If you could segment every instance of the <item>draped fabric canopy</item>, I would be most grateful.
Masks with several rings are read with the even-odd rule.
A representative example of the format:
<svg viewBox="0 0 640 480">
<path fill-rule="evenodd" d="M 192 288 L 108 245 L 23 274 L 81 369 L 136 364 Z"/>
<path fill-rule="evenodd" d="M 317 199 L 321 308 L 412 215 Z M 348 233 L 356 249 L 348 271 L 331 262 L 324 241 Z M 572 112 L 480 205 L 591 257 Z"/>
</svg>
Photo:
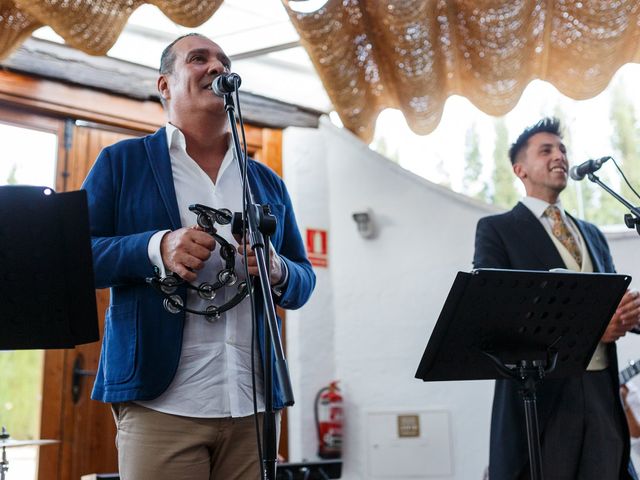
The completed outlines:
<svg viewBox="0 0 640 480">
<path fill-rule="evenodd" d="M 153 4 L 174 22 L 187 27 L 197 27 L 211 17 L 224 0 L 4 0 L 0 0 L 0 58 L 5 57 L 35 30 L 43 26 L 49 26 L 72 47 L 93 55 L 104 55 L 113 46 L 133 11 L 143 4 Z"/>
<path fill-rule="evenodd" d="M 487 114 L 502 115 L 514 107 L 527 84 L 536 77 L 551 82 L 564 94 L 576 99 L 589 98 L 603 90 L 616 70 L 625 63 L 640 61 L 640 2 L 632 0 L 329 0 L 319 11 L 299 14 L 294 9 L 302 0 L 282 0 L 344 125 L 367 142 L 372 138 L 375 121 L 379 112 L 386 108 L 400 108 L 413 132 L 426 135 L 437 126 L 447 97 L 453 94 L 464 95 Z M 144 3 L 155 5 L 175 23 L 194 28 L 209 19 L 224 0 L 0 0 L 0 58 L 5 57 L 39 26 L 49 25 L 70 45 L 92 55 L 104 55 L 115 42 L 132 12 Z"/>
<path fill-rule="evenodd" d="M 492 115 L 503 115 L 514 107 L 528 83 L 537 78 L 550 82 L 564 94 L 575 99 L 589 98 L 602 91 L 618 68 L 625 63 L 640 61 L 640 1 L 630 0 L 330 0 L 320 10 L 310 13 L 296 13 L 294 1 L 283 0 L 298 32 L 344 125 L 364 140 L 370 141 L 378 113 L 387 107 L 401 109 L 412 131 L 426 135 L 438 125 L 447 96 L 454 94 L 463 95 L 483 111 Z"/>
</svg>

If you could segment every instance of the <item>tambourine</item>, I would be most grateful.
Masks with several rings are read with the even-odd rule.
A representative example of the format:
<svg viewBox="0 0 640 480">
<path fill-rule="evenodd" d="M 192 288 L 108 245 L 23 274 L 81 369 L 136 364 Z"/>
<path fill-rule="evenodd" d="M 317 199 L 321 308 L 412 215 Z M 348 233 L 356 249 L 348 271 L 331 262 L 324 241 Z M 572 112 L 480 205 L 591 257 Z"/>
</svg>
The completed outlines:
<svg viewBox="0 0 640 480">
<path fill-rule="evenodd" d="M 225 263 L 224 268 L 218 272 L 214 282 L 204 282 L 197 286 L 187 282 L 173 273 L 163 277 L 158 276 L 146 278 L 147 282 L 164 296 L 163 305 L 164 309 L 173 314 L 183 311 L 204 316 L 209 321 L 216 321 L 221 314 L 239 304 L 249 293 L 249 285 L 245 280 L 239 284 L 235 295 L 227 302 L 221 306 L 210 305 L 203 311 L 191 309 L 186 307 L 182 298 L 175 293 L 180 286 L 184 286 L 188 289 L 196 290 L 199 297 L 210 302 L 216 297 L 216 291 L 224 287 L 232 287 L 237 281 L 237 276 L 235 272 L 235 260 L 236 248 L 224 238 L 217 234 L 215 224 L 226 225 L 232 221 L 233 215 L 229 209 L 217 209 L 200 204 L 189 205 L 189 210 L 197 214 L 197 224 L 207 233 L 213 236 L 219 246 L 219 254 Z"/>
</svg>

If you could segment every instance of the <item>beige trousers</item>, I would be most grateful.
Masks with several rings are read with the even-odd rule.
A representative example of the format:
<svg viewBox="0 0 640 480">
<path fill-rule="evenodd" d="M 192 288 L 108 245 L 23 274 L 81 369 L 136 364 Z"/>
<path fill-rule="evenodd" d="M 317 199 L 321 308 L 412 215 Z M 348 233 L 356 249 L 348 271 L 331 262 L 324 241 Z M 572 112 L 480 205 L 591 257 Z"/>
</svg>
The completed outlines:
<svg viewBox="0 0 640 480">
<path fill-rule="evenodd" d="M 118 461 L 121 480 L 243 480 L 260 479 L 261 467 L 258 454 L 254 416 L 235 418 L 193 418 L 161 413 L 130 402 L 112 405 L 117 428 L 116 445 L 118 449 Z M 261 432 L 263 415 L 261 412 L 258 419 Z M 276 423 L 279 427 L 279 414 Z"/>
</svg>

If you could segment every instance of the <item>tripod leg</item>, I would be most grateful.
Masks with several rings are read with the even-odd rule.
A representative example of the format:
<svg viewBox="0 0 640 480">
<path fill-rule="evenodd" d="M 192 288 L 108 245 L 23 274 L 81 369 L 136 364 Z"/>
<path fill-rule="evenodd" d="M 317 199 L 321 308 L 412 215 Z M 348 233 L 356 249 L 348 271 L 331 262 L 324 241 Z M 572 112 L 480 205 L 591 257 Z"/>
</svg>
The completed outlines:
<svg viewBox="0 0 640 480">
<path fill-rule="evenodd" d="M 9 462 L 7 460 L 5 447 L 3 445 L 2 450 L 2 452 L 0 466 L 0 480 L 5 480 L 5 475 L 9 468 L 8 467 Z"/>
<path fill-rule="evenodd" d="M 267 480 L 276 480 L 276 468 L 277 448 L 276 441 L 277 437 L 276 428 L 276 413 L 272 411 L 265 411 L 263 425 L 264 430 L 263 441 L 263 449 L 264 453 L 263 458 L 265 478 Z"/>
<path fill-rule="evenodd" d="M 537 413 L 537 407 L 535 394 L 526 394 L 524 397 L 524 403 L 526 422 L 530 469 L 531 480 L 543 480 L 542 463 L 540 440 Z"/>
</svg>

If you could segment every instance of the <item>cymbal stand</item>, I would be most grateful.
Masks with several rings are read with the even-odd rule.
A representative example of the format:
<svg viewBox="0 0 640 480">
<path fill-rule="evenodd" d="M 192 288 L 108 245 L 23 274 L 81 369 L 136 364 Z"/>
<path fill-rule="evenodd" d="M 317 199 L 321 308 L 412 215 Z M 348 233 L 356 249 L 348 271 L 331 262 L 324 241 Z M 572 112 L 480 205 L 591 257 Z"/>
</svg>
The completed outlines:
<svg viewBox="0 0 640 480">
<path fill-rule="evenodd" d="M 0 480 L 5 480 L 5 473 L 8 471 L 9 467 L 8 468 L 9 463 L 6 456 L 6 448 L 3 444 L 0 465 Z M 0 440 L 7 440 L 10 436 L 6 431 L 5 427 L 3 425 L 0 435 Z"/>
</svg>

